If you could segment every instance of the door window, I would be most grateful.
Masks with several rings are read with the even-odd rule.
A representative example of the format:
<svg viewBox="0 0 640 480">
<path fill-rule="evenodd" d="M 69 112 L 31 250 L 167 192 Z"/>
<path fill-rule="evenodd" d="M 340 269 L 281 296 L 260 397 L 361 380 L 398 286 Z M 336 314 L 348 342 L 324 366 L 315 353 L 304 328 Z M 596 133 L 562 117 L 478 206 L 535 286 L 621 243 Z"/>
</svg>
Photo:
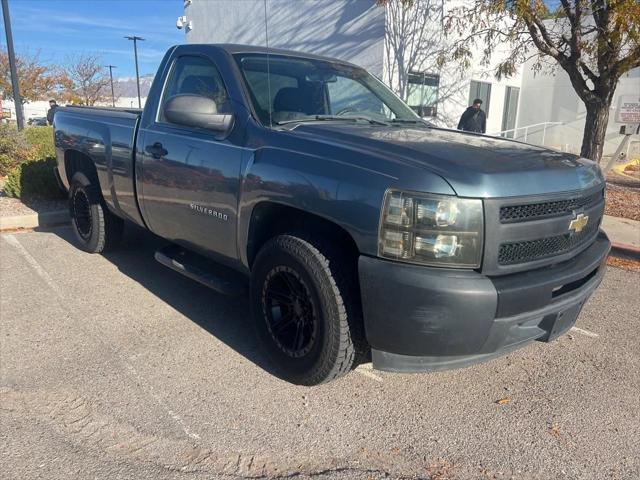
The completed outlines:
<svg viewBox="0 0 640 480">
<path fill-rule="evenodd" d="M 205 96 L 215 101 L 219 113 L 231 113 L 229 98 L 220 74 L 218 70 L 212 62 L 200 56 L 182 56 L 175 60 L 167 83 L 162 98 L 161 105 L 164 105 L 165 101 L 174 96 L 180 94 L 191 94 Z M 167 122 L 161 108 L 157 119 L 162 122 Z"/>
</svg>

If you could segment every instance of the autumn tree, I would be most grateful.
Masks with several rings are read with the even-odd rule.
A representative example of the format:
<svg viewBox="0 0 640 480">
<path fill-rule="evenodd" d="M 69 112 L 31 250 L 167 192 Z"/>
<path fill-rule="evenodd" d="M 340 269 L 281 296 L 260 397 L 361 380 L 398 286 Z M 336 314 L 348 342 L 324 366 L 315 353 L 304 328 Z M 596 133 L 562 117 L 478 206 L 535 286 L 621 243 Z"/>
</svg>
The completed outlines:
<svg viewBox="0 0 640 480">
<path fill-rule="evenodd" d="M 69 86 L 68 79 L 54 68 L 41 62 L 38 54 L 25 53 L 16 57 L 16 65 L 19 82 L 19 86 L 22 103 L 47 99 L 52 96 L 56 96 L 63 90 Z M 5 98 L 13 100 L 13 91 L 8 56 L 6 49 L 0 49 L 0 92 Z"/>
<path fill-rule="evenodd" d="M 69 100 L 78 99 L 82 104 L 91 106 L 104 101 L 110 100 L 110 90 L 109 86 L 110 80 L 106 68 L 102 65 L 101 56 L 97 54 L 84 53 L 67 59 L 64 69 L 65 74 L 72 81 L 72 88 L 69 94 L 71 98 Z"/>
<path fill-rule="evenodd" d="M 495 73 L 498 78 L 515 74 L 518 66 L 533 58 L 534 70 L 541 70 L 547 65 L 565 70 L 573 88 L 586 107 L 586 117 L 581 150 L 581 156 L 598 161 L 601 159 L 612 100 L 619 80 L 623 74 L 640 66 L 640 2 L 636 0 L 560 0 L 556 9 L 550 9 L 549 3 L 542 0 L 473 0 L 451 9 L 445 17 L 445 31 L 457 38 L 448 54 L 462 63 L 469 63 L 474 50 L 481 51 L 481 64 L 490 65 L 492 56 L 499 50 L 503 55 L 495 68 Z"/>
</svg>

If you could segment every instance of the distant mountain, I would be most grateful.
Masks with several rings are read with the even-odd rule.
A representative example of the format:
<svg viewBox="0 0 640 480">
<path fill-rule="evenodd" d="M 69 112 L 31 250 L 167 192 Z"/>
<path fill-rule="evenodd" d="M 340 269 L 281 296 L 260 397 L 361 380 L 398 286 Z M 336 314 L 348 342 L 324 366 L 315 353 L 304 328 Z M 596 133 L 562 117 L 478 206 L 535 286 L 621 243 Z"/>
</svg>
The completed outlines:
<svg viewBox="0 0 640 480">
<path fill-rule="evenodd" d="M 116 97 L 137 97 L 136 78 L 134 77 L 119 77 L 114 79 L 114 89 Z M 140 76 L 140 93 L 141 97 L 147 97 L 154 77 L 155 76 L 151 74 Z"/>
</svg>

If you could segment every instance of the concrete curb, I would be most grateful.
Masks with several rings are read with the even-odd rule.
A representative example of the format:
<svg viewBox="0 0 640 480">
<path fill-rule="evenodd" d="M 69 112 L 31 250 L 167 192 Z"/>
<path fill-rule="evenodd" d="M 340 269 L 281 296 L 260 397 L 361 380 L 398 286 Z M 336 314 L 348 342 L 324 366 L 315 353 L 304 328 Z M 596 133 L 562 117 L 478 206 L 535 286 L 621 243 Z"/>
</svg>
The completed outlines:
<svg viewBox="0 0 640 480">
<path fill-rule="evenodd" d="M 5 217 L 0 217 L 0 231 L 18 229 L 29 229 L 41 227 L 49 227 L 69 223 L 69 214 L 68 210 L 58 210 L 56 211 Z"/>
<path fill-rule="evenodd" d="M 611 242 L 611 255 L 619 257 L 631 258 L 636 260 L 640 260 L 640 248 L 635 247 L 631 245 L 624 244 L 615 242 Z"/>
</svg>

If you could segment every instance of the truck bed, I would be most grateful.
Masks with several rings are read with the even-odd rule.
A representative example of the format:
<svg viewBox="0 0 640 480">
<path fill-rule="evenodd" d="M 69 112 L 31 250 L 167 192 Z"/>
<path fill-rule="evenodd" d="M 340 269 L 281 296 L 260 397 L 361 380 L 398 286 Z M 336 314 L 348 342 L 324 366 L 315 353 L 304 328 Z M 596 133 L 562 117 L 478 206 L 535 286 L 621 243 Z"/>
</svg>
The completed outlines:
<svg viewBox="0 0 640 480">
<path fill-rule="evenodd" d="M 55 117 L 56 144 L 58 164 L 61 179 L 67 188 L 71 180 L 66 173 L 66 166 L 71 162 L 88 158 L 95 163 L 100 186 L 106 203 L 116 214 L 129 219 L 140 225 L 143 225 L 135 194 L 135 181 L 134 154 L 136 133 L 142 110 L 104 107 L 87 107 L 71 106 L 60 108 Z"/>
</svg>

